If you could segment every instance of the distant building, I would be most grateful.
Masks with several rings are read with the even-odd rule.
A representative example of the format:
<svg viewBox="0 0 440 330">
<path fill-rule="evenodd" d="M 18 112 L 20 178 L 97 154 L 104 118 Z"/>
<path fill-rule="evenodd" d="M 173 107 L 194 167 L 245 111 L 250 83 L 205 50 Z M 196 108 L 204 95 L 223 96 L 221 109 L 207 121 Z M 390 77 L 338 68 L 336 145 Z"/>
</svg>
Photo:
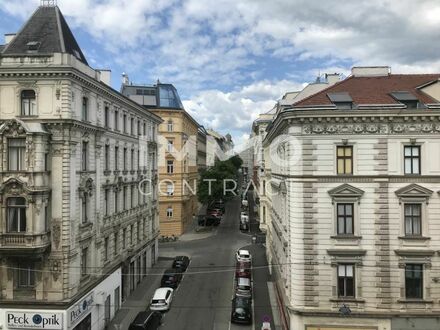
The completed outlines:
<svg viewBox="0 0 440 330">
<path fill-rule="evenodd" d="M 0 323 L 3 329 L 36 328 L 67 329 L 104 329 L 121 305 L 121 301 L 131 294 L 157 259 L 158 216 L 155 180 L 152 175 L 156 167 L 156 131 L 161 119 L 110 87 L 110 71 L 91 69 L 58 7 L 54 6 L 40 6 L 17 34 L 7 36 L 7 44 L 0 48 L 0 138 L 2 146 L 0 154 L 0 193 L 2 208 L 0 215 Z M 58 325 L 48 326 L 46 322 L 49 318 Z M 20 323 L 23 319 L 29 320 L 25 327 Z M 145 184 L 144 178 L 153 184 Z"/>
<path fill-rule="evenodd" d="M 158 82 L 153 86 L 130 84 L 128 77 L 124 75 L 121 91 L 124 95 L 148 109 L 163 119 L 163 123 L 159 127 L 160 152 L 159 157 L 159 195 L 160 231 L 162 236 L 181 236 L 193 220 L 193 214 L 198 213 L 198 200 L 195 194 L 199 177 L 198 168 L 198 154 L 197 145 L 199 138 L 200 126 L 185 110 L 176 89 L 173 85 Z"/>
<path fill-rule="evenodd" d="M 197 143 L 197 167 L 199 171 L 203 170 L 207 168 L 207 133 L 206 129 L 202 126 L 200 126 L 198 130 Z"/>
<path fill-rule="evenodd" d="M 270 191 L 267 195 L 267 254 L 272 274 L 276 282 L 281 314 L 288 328 L 313 330 L 320 329 L 379 329 L 384 330 L 439 329 L 438 315 L 440 294 L 437 272 L 439 268 L 440 231 L 437 225 L 440 212 L 440 198 L 438 194 L 440 182 L 440 74 L 391 74 L 389 67 L 356 67 L 348 78 L 280 110 L 268 127 L 264 142 L 266 182 Z M 269 147 L 281 134 L 292 138 L 274 146 L 277 157 L 269 157 Z"/>
<path fill-rule="evenodd" d="M 234 144 L 231 135 L 227 134 L 224 136 L 212 129 L 207 129 L 207 166 L 213 166 L 216 161 L 226 159 L 230 156 L 233 156 L 233 152 Z"/>
</svg>

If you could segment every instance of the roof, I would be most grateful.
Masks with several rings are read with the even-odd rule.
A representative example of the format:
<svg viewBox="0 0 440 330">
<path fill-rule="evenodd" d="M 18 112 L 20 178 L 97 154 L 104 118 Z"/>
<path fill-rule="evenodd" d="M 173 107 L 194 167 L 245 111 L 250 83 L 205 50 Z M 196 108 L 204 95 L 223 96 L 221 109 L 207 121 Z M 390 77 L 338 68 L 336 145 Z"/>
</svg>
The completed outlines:
<svg viewBox="0 0 440 330">
<path fill-rule="evenodd" d="M 40 6 L 33 14 L 18 33 L 2 51 L 2 55 L 21 55 L 38 54 L 69 53 L 88 66 L 87 61 L 60 10 L 57 6 Z"/>
<path fill-rule="evenodd" d="M 329 97 L 332 93 L 348 93 L 355 104 L 370 105 L 402 104 L 390 93 L 399 92 L 407 92 L 416 96 L 418 100 L 426 104 L 435 103 L 440 102 L 422 92 L 419 87 L 440 79 L 440 73 L 438 74 L 392 74 L 384 76 L 352 76 L 302 100 L 294 104 L 295 107 L 312 106 L 331 105 L 332 103 Z"/>
<path fill-rule="evenodd" d="M 168 291 L 173 291 L 173 289 L 169 288 L 157 288 L 155 292 L 153 298 L 156 299 L 163 299 L 165 298 Z"/>
</svg>

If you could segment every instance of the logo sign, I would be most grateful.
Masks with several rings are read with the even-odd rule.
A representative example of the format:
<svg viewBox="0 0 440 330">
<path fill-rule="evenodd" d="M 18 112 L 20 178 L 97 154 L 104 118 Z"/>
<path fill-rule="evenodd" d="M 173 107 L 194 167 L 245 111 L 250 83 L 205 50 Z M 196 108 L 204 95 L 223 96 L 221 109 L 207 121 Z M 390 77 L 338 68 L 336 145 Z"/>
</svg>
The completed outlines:
<svg viewBox="0 0 440 330">
<path fill-rule="evenodd" d="M 69 326 L 73 325 L 85 316 L 91 309 L 94 303 L 93 294 L 94 293 L 91 293 L 84 298 L 82 299 L 68 310 Z"/>
<path fill-rule="evenodd" d="M 15 312 L 7 311 L 6 314 L 7 326 L 11 329 L 55 329 L 59 330 L 63 329 L 62 313 L 37 313 L 27 312 L 13 311 Z"/>
</svg>

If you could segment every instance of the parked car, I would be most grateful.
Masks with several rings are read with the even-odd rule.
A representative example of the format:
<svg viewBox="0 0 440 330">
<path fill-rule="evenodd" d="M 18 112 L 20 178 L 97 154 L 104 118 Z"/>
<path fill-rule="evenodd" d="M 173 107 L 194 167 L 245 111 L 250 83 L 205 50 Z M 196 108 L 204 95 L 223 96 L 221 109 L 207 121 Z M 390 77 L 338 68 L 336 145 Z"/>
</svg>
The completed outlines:
<svg viewBox="0 0 440 330">
<path fill-rule="evenodd" d="M 248 207 L 248 201 L 245 199 L 243 199 L 242 202 L 242 206 L 244 207 Z"/>
<path fill-rule="evenodd" d="M 212 203 L 209 208 L 213 208 L 220 209 L 222 212 L 223 214 L 225 211 L 225 205 L 223 201 L 216 201 Z"/>
<path fill-rule="evenodd" d="M 237 278 L 236 280 L 235 293 L 236 296 L 246 297 L 251 298 L 252 296 L 252 289 L 251 280 L 248 278 Z"/>
<path fill-rule="evenodd" d="M 141 311 L 143 312 L 139 312 L 133 322 L 129 325 L 129 330 L 155 330 L 159 328 L 162 322 L 162 315 L 160 312 L 154 311 Z"/>
<path fill-rule="evenodd" d="M 172 266 L 173 268 L 182 270 L 184 273 L 189 265 L 190 261 L 189 257 L 185 256 L 177 256 L 176 258 L 175 256 Z"/>
<path fill-rule="evenodd" d="M 152 299 L 151 300 L 150 305 L 150 309 L 153 311 L 165 311 L 169 310 L 173 298 L 173 294 L 174 290 L 171 288 L 166 287 L 164 288 L 157 288 Z"/>
<path fill-rule="evenodd" d="M 198 221 L 198 225 L 201 226 L 217 226 L 220 224 L 221 220 L 221 218 L 210 215 L 205 215 L 207 216 L 200 217 Z"/>
<path fill-rule="evenodd" d="M 247 250 L 239 249 L 236 253 L 236 257 L 237 261 L 249 261 L 249 263 L 252 259 L 252 257 L 249 251 Z"/>
<path fill-rule="evenodd" d="M 240 277 L 249 278 L 250 280 L 251 276 L 251 262 L 247 261 L 238 261 L 236 264 L 236 272 L 235 274 L 236 278 Z"/>
<path fill-rule="evenodd" d="M 248 231 L 249 229 L 249 227 L 248 222 L 240 222 L 239 230 L 240 229 L 242 231 Z"/>
<path fill-rule="evenodd" d="M 175 289 L 176 288 L 177 288 L 182 278 L 182 270 L 180 269 L 167 269 L 162 277 L 161 282 L 161 287 L 166 287 Z"/>
<path fill-rule="evenodd" d="M 240 222 L 247 222 L 247 223 L 249 222 L 249 218 L 248 215 L 246 215 L 242 214 L 240 217 Z"/>
<path fill-rule="evenodd" d="M 213 216 L 221 218 L 223 216 L 223 212 L 219 209 L 208 209 L 207 212 L 207 214 Z"/>
<path fill-rule="evenodd" d="M 249 298 L 245 297 L 235 296 L 232 301 L 231 320 L 232 323 L 248 324 L 252 324 L 252 300 Z"/>
</svg>

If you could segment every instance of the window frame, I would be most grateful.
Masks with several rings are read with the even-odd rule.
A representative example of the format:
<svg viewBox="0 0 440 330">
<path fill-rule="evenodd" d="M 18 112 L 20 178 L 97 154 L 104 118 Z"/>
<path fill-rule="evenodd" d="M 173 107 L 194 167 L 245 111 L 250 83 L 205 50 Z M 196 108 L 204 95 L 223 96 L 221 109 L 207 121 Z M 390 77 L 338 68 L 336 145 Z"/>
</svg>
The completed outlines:
<svg viewBox="0 0 440 330">
<path fill-rule="evenodd" d="M 416 299 L 420 300 L 424 299 L 424 271 L 425 273 L 424 265 L 420 263 L 406 263 L 404 269 L 405 292 L 405 298 L 408 299 Z M 419 288 L 409 288 L 409 280 L 413 280 L 413 281 L 417 280 L 421 282 L 419 283 L 418 284 Z M 419 279 L 412 278 L 408 278 L 407 276 L 409 272 L 412 272 L 413 277 L 416 271 L 420 271 L 421 275 Z M 414 291 L 420 291 L 418 295 L 411 296 L 409 293 L 413 294 L 414 293 L 416 292 Z M 415 268 L 419 268 L 419 270 L 415 270 Z M 411 270 L 407 269 L 409 268 L 413 268 Z M 411 292 L 409 291 L 413 291 L 415 292 Z"/>
<path fill-rule="evenodd" d="M 88 141 L 82 141 L 81 158 L 81 170 L 83 171 L 88 171 L 89 151 Z"/>
<path fill-rule="evenodd" d="M 80 267 L 81 273 L 81 277 L 84 277 L 89 275 L 87 271 L 88 269 L 88 247 L 83 247 L 81 250 L 81 262 Z"/>
<path fill-rule="evenodd" d="M 17 288 L 23 289 L 34 288 L 36 285 L 35 271 L 35 267 L 34 263 L 26 261 L 28 262 L 24 263 L 20 262 L 18 263 L 17 282 Z M 25 284 L 23 284 L 22 279 L 23 274 L 24 276 L 25 274 Z"/>
<path fill-rule="evenodd" d="M 170 205 L 168 208 L 167 206 L 166 213 L 167 218 L 172 218 L 173 216 L 173 209 Z"/>
<path fill-rule="evenodd" d="M 174 124 L 172 119 L 169 119 L 167 123 L 167 132 L 173 132 L 174 128 L 173 124 Z"/>
<path fill-rule="evenodd" d="M 339 236 L 353 236 L 355 232 L 355 208 L 354 203 L 346 202 L 337 202 L 336 205 L 336 230 L 337 230 L 336 234 Z M 347 232 L 347 221 L 350 221 L 350 217 L 351 219 L 351 232 Z M 343 231 L 341 231 L 340 224 L 340 217 L 341 219 L 342 217 L 344 226 Z M 347 206 L 351 206 L 351 215 L 347 215 Z M 340 206 L 342 206 L 344 210 L 343 214 L 339 214 Z"/>
<path fill-rule="evenodd" d="M 84 96 L 82 98 L 82 110 L 81 117 L 83 121 L 89 121 L 89 101 L 88 97 Z"/>
<path fill-rule="evenodd" d="M 167 174 L 174 174 L 174 160 L 167 160 Z"/>
<path fill-rule="evenodd" d="M 338 298 L 352 298 L 352 299 L 356 298 L 356 269 L 355 264 L 351 263 L 339 263 L 336 268 L 337 274 L 337 292 Z M 352 280 L 352 287 L 353 295 L 347 295 L 347 279 L 348 279 L 351 278 Z M 352 271 L 352 275 L 351 277 L 347 275 L 347 267 L 351 266 Z M 340 267 L 344 267 L 344 276 L 340 276 Z M 342 278 L 343 284 L 343 288 L 344 294 L 341 294 L 341 284 L 340 282 Z"/>
<path fill-rule="evenodd" d="M 412 202 L 405 202 L 403 206 L 403 213 L 404 229 L 404 233 L 405 237 L 418 237 L 423 235 L 423 227 L 422 229 L 423 221 L 423 210 L 422 203 Z M 419 233 L 414 233 L 415 226 L 413 221 L 417 220 L 418 218 L 419 223 L 418 225 Z M 408 231 L 407 224 L 407 218 L 408 218 L 411 224 L 411 231 Z M 419 214 L 414 214 L 414 209 L 413 209 L 416 205 L 419 210 Z M 411 214 L 407 215 L 407 207 L 412 209 L 411 210 Z"/>
<path fill-rule="evenodd" d="M 403 153 L 404 159 L 403 163 L 404 169 L 404 175 L 420 175 L 422 174 L 421 167 L 421 146 L 419 145 L 404 145 L 403 148 Z M 414 161 L 417 160 L 418 172 L 414 172 Z M 410 171 L 408 171 L 407 166 L 407 160 L 411 161 L 410 162 Z M 406 156 L 406 150 L 410 148 L 410 155 Z M 417 156 L 414 155 L 414 149 L 418 149 L 418 152 Z"/>
<path fill-rule="evenodd" d="M 26 169 L 26 138 L 7 138 L 7 159 L 8 171 L 12 171 L 16 172 L 25 171 Z M 16 159 L 16 166 L 11 166 L 11 161 L 13 158 L 12 151 L 14 151 Z M 15 140 L 17 145 L 12 145 Z"/>
<path fill-rule="evenodd" d="M 37 94 L 35 90 L 33 89 L 22 89 L 20 93 L 20 116 L 27 117 L 37 116 L 38 115 L 37 108 Z M 29 92 L 33 92 L 33 96 L 25 96 L 24 94 Z"/>
<path fill-rule="evenodd" d="M 12 197 L 13 196 L 6 198 L 6 223 L 7 221 L 6 229 L 7 233 L 27 233 L 27 215 L 26 213 L 27 209 L 27 205 L 25 197 L 20 196 Z M 11 219 L 11 212 L 14 208 L 14 212 L 17 216 L 17 222 L 14 226 L 15 219 Z M 12 200 L 15 200 L 15 204 L 11 205 Z M 18 201 L 23 202 L 23 204 L 18 204 Z"/>
<path fill-rule="evenodd" d="M 337 145 L 336 148 L 336 171 L 337 175 L 353 175 L 354 173 L 354 146 L 352 145 Z M 339 172 L 339 163 L 340 159 L 343 163 L 343 172 Z M 347 160 L 350 160 L 350 170 L 351 171 L 347 172 L 347 163 L 346 165 Z M 351 150 L 351 155 L 349 156 L 346 155 L 346 150 Z M 343 154 L 341 157 L 339 154 L 339 150 L 340 150 L 343 149 Z"/>
</svg>

